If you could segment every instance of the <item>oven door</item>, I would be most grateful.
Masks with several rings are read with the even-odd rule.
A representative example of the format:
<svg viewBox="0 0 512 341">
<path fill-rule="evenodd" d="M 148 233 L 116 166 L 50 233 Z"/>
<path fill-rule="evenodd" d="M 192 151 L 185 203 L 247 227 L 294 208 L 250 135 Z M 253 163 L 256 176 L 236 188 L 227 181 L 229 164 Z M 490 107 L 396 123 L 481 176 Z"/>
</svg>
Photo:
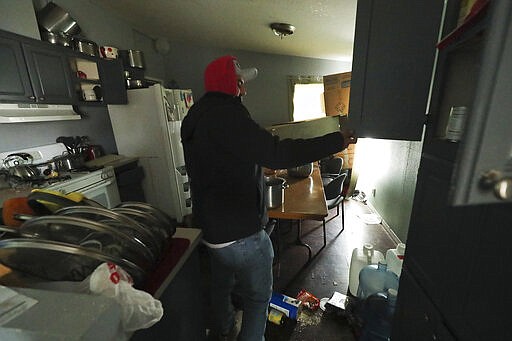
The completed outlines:
<svg viewBox="0 0 512 341">
<path fill-rule="evenodd" d="M 87 198 L 95 201 L 108 208 L 113 208 L 121 203 L 120 197 L 117 185 L 115 178 L 113 179 L 111 178 L 104 181 L 99 182 L 85 187 L 77 191 L 84 195 Z"/>
</svg>

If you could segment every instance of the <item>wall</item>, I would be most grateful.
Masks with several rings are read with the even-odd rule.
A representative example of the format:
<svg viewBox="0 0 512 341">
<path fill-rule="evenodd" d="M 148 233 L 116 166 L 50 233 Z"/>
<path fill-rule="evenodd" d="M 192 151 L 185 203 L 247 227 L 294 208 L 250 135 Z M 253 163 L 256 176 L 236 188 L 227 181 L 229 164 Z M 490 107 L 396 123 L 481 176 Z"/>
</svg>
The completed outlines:
<svg viewBox="0 0 512 341">
<path fill-rule="evenodd" d="M 257 78 L 247 84 L 248 94 L 244 99 L 244 103 L 251 113 L 254 120 L 263 126 L 287 122 L 289 121 L 288 104 L 288 83 L 287 76 L 294 75 L 325 75 L 347 71 L 351 70 L 351 63 L 337 61 L 274 55 L 242 51 L 218 49 L 183 44 L 178 46 L 172 45 L 171 52 L 167 58 L 167 75 L 181 86 L 193 89 L 196 99 L 204 93 L 202 75 L 207 64 L 212 60 L 223 55 L 230 54 L 237 57 L 242 67 L 256 67 L 259 73 Z M 189 62 L 183 64 L 184 59 Z"/>
<path fill-rule="evenodd" d="M 26 36 L 36 39 L 40 39 L 37 23 L 31 0 L 18 0 L 14 1 L 10 0 L 0 0 L 0 29 Z M 19 18 L 23 18 L 25 20 L 19 20 Z"/>
<path fill-rule="evenodd" d="M 365 193 L 369 202 L 401 241 L 406 241 L 416 184 L 416 180 L 421 154 L 422 142 L 417 142 L 374 139 L 358 139 L 355 156 L 354 171 L 359 175 L 356 188 Z M 375 196 L 372 195 L 375 188 Z"/>
</svg>

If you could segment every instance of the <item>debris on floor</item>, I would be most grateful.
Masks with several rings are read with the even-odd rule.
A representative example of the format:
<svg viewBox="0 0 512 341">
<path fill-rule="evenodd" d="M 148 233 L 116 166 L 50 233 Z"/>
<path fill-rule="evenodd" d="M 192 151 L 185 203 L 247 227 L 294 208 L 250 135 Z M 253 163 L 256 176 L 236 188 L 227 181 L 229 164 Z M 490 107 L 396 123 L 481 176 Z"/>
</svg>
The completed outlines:
<svg viewBox="0 0 512 341">
<path fill-rule="evenodd" d="M 382 222 L 382 218 L 378 215 L 373 213 L 368 213 L 366 214 L 357 214 L 357 217 L 367 224 L 379 224 Z"/>
</svg>

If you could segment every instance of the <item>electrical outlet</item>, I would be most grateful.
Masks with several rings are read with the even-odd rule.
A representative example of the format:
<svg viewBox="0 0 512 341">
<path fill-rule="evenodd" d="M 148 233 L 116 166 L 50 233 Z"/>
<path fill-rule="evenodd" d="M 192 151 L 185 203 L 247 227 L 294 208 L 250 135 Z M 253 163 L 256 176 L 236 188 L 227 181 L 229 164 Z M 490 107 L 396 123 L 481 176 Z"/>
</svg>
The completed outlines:
<svg viewBox="0 0 512 341">
<path fill-rule="evenodd" d="M 372 189 L 372 197 L 375 197 L 376 195 L 376 189 L 374 189 L 376 188 Z"/>
</svg>

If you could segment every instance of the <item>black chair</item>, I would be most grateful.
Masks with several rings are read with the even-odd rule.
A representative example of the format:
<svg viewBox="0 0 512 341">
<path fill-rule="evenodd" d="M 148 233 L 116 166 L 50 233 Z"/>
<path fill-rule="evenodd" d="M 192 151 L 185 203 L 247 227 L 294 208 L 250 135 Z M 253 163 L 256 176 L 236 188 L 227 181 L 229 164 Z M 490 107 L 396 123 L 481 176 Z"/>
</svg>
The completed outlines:
<svg viewBox="0 0 512 341">
<path fill-rule="evenodd" d="M 324 190 L 326 199 L 327 206 L 329 210 L 335 207 L 337 208 L 337 214 L 329 219 L 329 221 L 336 217 L 340 215 L 340 204 L 341 208 L 342 227 L 340 231 L 337 236 L 343 232 L 344 228 L 344 204 L 343 185 L 345 180 L 347 176 L 347 173 L 342 173 L 331 180 L 328 184 L 324 186 Z M 326 221 L 324 217 L 323 221 L 324 245 L 326 245 Z"/>
<path fill-rule="evenodd" d="M 331 157 L 333 158 L 328 158 L 320 160 L 320 168 L 322 180 L 324 187 L 329 183 L 335 178 L 341 174 L 343 165 L 343 158 L 339 157 Z"/>
</svg>

